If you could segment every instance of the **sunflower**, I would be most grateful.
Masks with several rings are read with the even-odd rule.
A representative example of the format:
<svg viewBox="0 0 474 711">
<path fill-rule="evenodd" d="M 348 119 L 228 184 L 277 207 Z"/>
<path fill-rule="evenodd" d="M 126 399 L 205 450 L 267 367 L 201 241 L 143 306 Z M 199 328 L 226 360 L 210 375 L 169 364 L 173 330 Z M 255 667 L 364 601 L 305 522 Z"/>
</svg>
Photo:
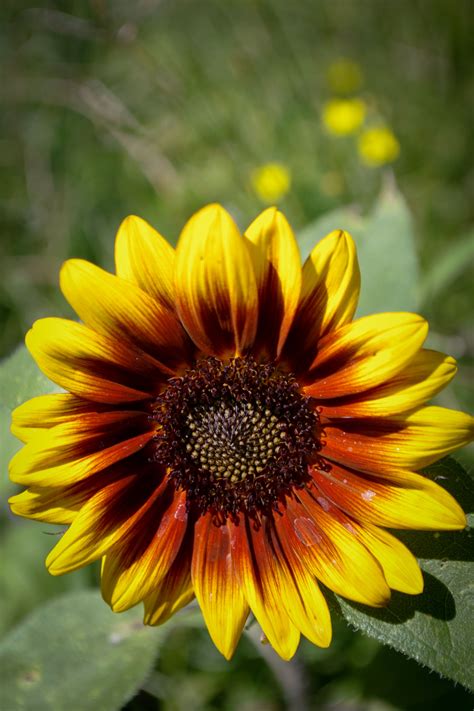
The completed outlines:
<svg viewBox="0 0 474 711">
<path fill-rule="evenodd" d="M 296 241 L 286 218 L 274 208 L 265 209 L 242 236 L 228 213 L 218 205 L 210 205 L 197 212 L 184 227 L 176 251 L 145 221 L 131 215 L 120 225 L 115 248 L 116 276 L 82 260 L 68 260 L 61 270 L 61 289 L 82 322 L 50 317 L 37 321 L 26 337 L 27 346 L 42 371 L 65 392 L 33 398 L 13 411 L 13 433 L 27 444 L 11 461 L 11 479 L 28 488 L 10 500 L 13 513 L 68 527 L 45 561 L 51 574 L 60 576 L 101 558 L 102 597 L 119 613 L 143 601 L 145 624 L 161 624 L 196 596 L 213 642 L 230 659 L 251 611 L 271 645 L 286 660 L 295 653 L 301 633 L 318 646 L 330 645 L 331 617 L 317 581 L 351 600 L 377 607 L 388 603 L 391 588 L 413 595 L 422 592 L 422 576 L 413 554 L 385 528 L 462 529 L 466 518 L 450 494 L 416 471 L 471 440 L 474 420 L 464 413 L 424 404 L 453 378 L 456 368 L 453 358 L 422 348 L 428 328 L 422 317 L 408 313 L 375 314 L 354 320 L 360 281 L 354 242 L 345 231 L 333 231 L 315 247 L 302 268 Z"/>
</svg>

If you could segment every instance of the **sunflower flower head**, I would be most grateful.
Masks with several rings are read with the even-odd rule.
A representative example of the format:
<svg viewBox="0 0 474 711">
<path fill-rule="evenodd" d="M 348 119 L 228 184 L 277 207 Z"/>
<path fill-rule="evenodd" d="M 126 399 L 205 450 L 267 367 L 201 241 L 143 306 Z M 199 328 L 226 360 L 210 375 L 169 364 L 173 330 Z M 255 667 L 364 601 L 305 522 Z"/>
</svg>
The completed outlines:
<svg viewBox="0 0 474 711">
<path fill-rule="evenodd" d="M 64 574 L 100 559 L 102 596 L 117 613 L 143 602 L 145 624 L 160 625 L 196 596 L 213 642 L 228 659 L 232 656 L 250 611 L 254 614 L 269 642 L 285 660 L 295 653 L 301 634 L 323 648 L 331 643 L 331 618 L 318 581 L 347 598 L 373 606 L 386 605 L 392 588 L 412 595 L 422 592 L 422 576 L 414 556 L 387 528 L 456 529 L 465 527 L 464 513 L 449 494 L 417 471 L 472 439 L 473 419 L 463 413 L 425 404 L 452 379 L 457 366 L 451 357 L 423 348 L 428 326 L 421 317 L 408 313 L 379 314 L 354 320 L 360 283 L 355 247 L 350 235 L 338 229 L 319 242 L 302 267 L 296 241 L 286 218 L 275 208 L 266 209 L 242 235 L 228 213 L 218 205 L 208 205 L 192 217 L 182 231 L 176 251 L 148 223 L 133 215 L 122 223 L 115 242 L 116 275 L 81 260 L 68 260 L 61 270 L 61 289 L 81 321 L 47 318 L 37 321 L 25 339 L 38 365 L 64 392 L 34 398 L 13 411 L 13 431 L 26 445 L 11 459 L 10 478 L 27 488 L 9 501 L 17 515 L 67 526 L 46 561 L 52 575 Z"/>
</svg>

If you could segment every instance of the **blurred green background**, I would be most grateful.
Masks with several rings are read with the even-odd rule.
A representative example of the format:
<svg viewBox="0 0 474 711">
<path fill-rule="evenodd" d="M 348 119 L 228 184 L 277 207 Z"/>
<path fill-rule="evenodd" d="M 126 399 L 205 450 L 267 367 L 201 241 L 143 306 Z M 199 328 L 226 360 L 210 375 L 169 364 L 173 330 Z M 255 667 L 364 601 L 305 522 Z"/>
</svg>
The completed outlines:
<svg viewBox="0 0 474 711">
<path fill-rule="evenodd" d="M 462 366 L 456 393 L 465 410 L 472 401 L 473 332 L 469 329 L 472 298 L 473 211 L 474 17 L 472 0 L 326 0 L 291 3 L 284 0 L 159 0 L 29 3 L 9 0 L 1 5 L 0 55 L 3 70 L 0 153 L 0 189 L 3 201 L 0 252 L 0 352 L 7 355 L 19 344 L 35 317 L 70 313 L 57 288 L 59 265 L 68 256 L 84 257 L 111 269 L 114 233 L 127 213 L 142 215 L 174 243 L 191 212 L 208 201 L 222 201 L 243 228 L 267 203 L 276 200 L 298 232 L 326 212 L 347 204 L 363 214 L 372 206 L 384 180 L 394 176 L 413 214 L 421 272 L 422 311 L 432 325 L 434 344 L 458 358 Z M 253 643 L 244 640 L 232 665 L 220 658 L 204 632 L 173 631 L 167 650 L 160 655 L 155 683 L 163 691 L 158 702 L 145 690 L 126 709 L 244 709 L 317 708 L 340 711 L 471 708 L 467 693 L 337 622 L 334 645 L 325 652 L 303 644 L 295 664 L 288 667 L 263 658 Z M 11 626 L 42 601 L 67 589 L 93 584 L 96 578 L 88 572 L 57 581 L 46 576 L 41 558 L 54 542 L 38 531 L 38 524 L 15 526 L 6 519 L 5 629 Z M 374 127 L 387 128 L 397 148 L 369 166 L 360 139 Z M 25 578 L 15 561 L 19 551 L 30 571 Z"/>
</svg>

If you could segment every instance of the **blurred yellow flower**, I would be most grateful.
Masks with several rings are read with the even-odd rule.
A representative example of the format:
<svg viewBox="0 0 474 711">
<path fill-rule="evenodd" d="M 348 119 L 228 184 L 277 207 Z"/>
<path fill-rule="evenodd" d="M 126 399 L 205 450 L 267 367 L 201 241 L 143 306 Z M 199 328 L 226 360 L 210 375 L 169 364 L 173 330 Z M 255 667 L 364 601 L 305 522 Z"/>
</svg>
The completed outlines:
<svg viewBox="0 0 474 711">
<path fill-rule="evenodd" d="M 356 98 L 354 99 L 332 99 L 324 104 L 323 108 L 322 119 L 325 126 L 329 132 L 335 135 L 348 135 L 355 132 L 361 125 L 365 118 L 367 108 L 365 102 L 360 99 Z"/>
<path fill-rule="evenodd" d="M 261 166 L 253 171 L 251 178 L 253 188 L 256 194 L 263 203 L 275 203 L 282 199 L 289 191 L 291 184 L 291 174 L 288 168 L 282 164 L 277 162 L 271 162 Z"/>
<path fill-rule="evenodd" d="M 361 86 L 363 82 L 363 75 L 360 66 L 352 60 L 341 58 L 331 63 L 327 70 L 327 82 L 332 91 L 336 93 L 349 93 L 357 91 Z"/>
<path fill-rule="evenodd" d="M 380 166 L 395 161 L 400 152 L 400 144 L 393 132 L 388 127 L 380 126 L 365 130 L 359 137 L 358 146 L 358 151 L 362 162 L 369 166 L 374 167 Z"/>
</svg>

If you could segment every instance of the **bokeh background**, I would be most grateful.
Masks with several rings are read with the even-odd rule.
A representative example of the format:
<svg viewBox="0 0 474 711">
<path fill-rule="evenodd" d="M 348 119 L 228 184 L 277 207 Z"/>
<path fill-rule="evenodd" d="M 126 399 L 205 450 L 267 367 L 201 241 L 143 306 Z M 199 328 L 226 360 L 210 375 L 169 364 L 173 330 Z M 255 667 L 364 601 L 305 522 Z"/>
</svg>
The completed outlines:
<svg viewBox="0 0 474 711">
<path fill-rule="evenodd" d="M 397 183 L 413 215 L 421 273 L 423 312 L 430 320 L 437 345 L 458 358 L 462 367 L 455 396 L 465 410 L 472 404 L 473 333 L 471 328 L 474 189 L 473 133 L 474 97 L 474 7 L 471 0 L 302 0 L 294 4 L 284 0 L 106 0 L 36 3 L 8 0 L 1 4 L 0 56 L 3 69 L 0 152 L 1 235 L 0 250 L 0 351 L 5 356 L 18 346 L 33 320 L 39 316 L 71 314 L 57 289 L 59 264 L 69 256 L 87 258 L 109 269 L 113 264 L 113 237 L 122 219 L 131 212 L 146 218 L 174 244 L 187 217 L 205 202 L 223 202 L 243 227 L 266 205 L 277 201 L 298 232 L 326 212 L 347 204 L 363 214 L 371 208 L 385 180 Z M 152 686 L 127 705 L 128 711 L 155 709 L 233 709 L 273 711 L 280 708 L 390 711 L 472 707 L 466 692 L 336 622 L 334 645 L 325 652 L 303 643 L 294 665 L 282 665 L 248 639 L 242 643 L 232 665 L 220 658 L 204 632 L 177 631 L 160 657 Z M 96 584 L 95 572 L 79 573 L 60 581 L 46 577 L 40 558 L 51 545 L 48 535 L 33 543 L 32 528 L 15 528 L 8 518 L 2 521 L 8 541 L 3 585 L 7 611 L 1 626 L 5 631 L 42 601 L 67 589 Z M 15 564 L 15 551 L 22 550 L 30 569 L 27 581 Z"/>
</svg>

